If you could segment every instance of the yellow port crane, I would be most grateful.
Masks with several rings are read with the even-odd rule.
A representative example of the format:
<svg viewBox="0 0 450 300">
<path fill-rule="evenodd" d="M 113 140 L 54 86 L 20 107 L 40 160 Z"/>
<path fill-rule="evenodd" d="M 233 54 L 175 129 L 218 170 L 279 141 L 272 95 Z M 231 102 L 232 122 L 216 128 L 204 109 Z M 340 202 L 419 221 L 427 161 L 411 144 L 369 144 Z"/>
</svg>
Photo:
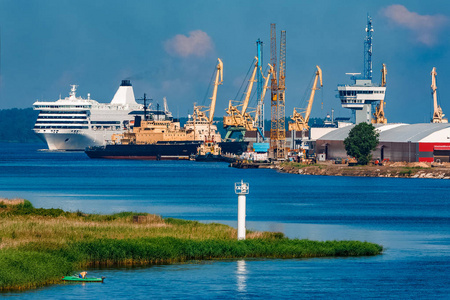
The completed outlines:
<svg viewBox="0 0 450 300">
<path fill-rule="evenodd" d="M 227 130 L 225 138 L 226 141 L 231 140 L 234 133 L 238 132 L 242 135 L 237 139 L 241 140 L 245 134 L 246 131 L 255 131 L 256 129 L 254 126 L 254 121 L 250 114 L 247 110 L 254 82 L 256 82 L 255 80 L 256 72 L 258 68 L 258 59 L 259 58 L 255 57 L 256 62 L 254 66 L 252 74 L 247 89 L 245 93 L 245 97 L 242 103 L 243 104 L 233 105 L 236 101 L 230 100 L 228 107 L 226 110 L 227 116 L 224 116 L 223 121 L 223 125 Z M 241 110 L 239 110 L 238 106 L 242 106 Z"/>
<path fill-rule="evenodd" d="M 434 66 L 431 73 L 432 78 L 432 82 L 431 86 L 433 98 L 434 110 L 432 121 L 432 123 L 448 123 L 448 120 L 445 118 L 443 118 L 445 115 L 440 107 L 437 102 L 437 89 L 436 78 L 437 74 L 436 69 Z"/>
<path fill-rule="evenodd" d="M 297 108 L 294 108 L 293 112 L 293 116 L 291 118 L 293 122 L 289 122 L 288 126 L 290 131 L 294 130 L 295 131 L 308 131 L 309 127 L 308 123 L 313 103 L 316 90 L 318 90 L 323 87 L 322 76 L 322 71 L 320 67 L 316 66 L 317 70 L 315 74 L 314 82 L 311 88 L 311 92 L 307 107 L 303 114 L 297 111 Z M 320 87 L 317 87 L 317 84 L 320 79 Z"/>
<path fill-rule="evenodd" d="M 374 114 L 374 118 L 372 119 L 372 123 L 375 124 L 387 124 L 387 119 L 385 116 L 384 111 L 384 107 L 385 103 L 382 99 L 378 105 L 377 104 L 376 110 Z M 381 74 L 382 72 L 381 86 L 384 87 L 386 86 L 386 81 L 387 71 L 386 66 L 384 63 L 382 66 Z"/>
<path fill-rule="evenodd" d="M 216 68 L 217 69 L 216 74 L 214 85 L 213 94 L 212 94 L 210 107 L 209 114 L 209 120 L 210 124 L 212 124 L 214 116 L 216 103 L 217 95 L 218 85 L 221 85 L 223 82 L 223 64 L 222 60 L 218 57 L 218 64 Z M 220 75 L 220 79 L 219 81 L 219 77 Z"/>
<path fill-rule="evenodd" d="M 203 121 L 207 121 L 212 125 L 214 116 L 217 96 L 218 86 L 222 84 L 223 84 L 223 64 L 222 60 L 218 57 L 218 63 L 216 67 L 216 71 L 213 91 L 209 108 L 206 108 L 206 111 L 201 109 L 205 107 L 199 106 L 194 106 L 194 114 L 195 116 Z M 208 112 L 209 112 L 208 118 L 207 116 L 206 116 Z"/>
<path fill-rule="evenodd" d="M 211 125 L 213 124 L 213 120 L 214 116 L 216 103 L 218 87 L 219 85 L 223 84 L 223 64 L 222 60 L 218 57 L 218 62 L 216 67 L 216 71 L 214 83 L 213 93 L 212 93 L 210 106 L 198 106 L 194 104 L 194 108 L 192 116 L 193 120 L 188 122 L 194 130 L 195 134 L 197 125 L 208 125 L 208 138 L 211 139 Z"/>
</svg>

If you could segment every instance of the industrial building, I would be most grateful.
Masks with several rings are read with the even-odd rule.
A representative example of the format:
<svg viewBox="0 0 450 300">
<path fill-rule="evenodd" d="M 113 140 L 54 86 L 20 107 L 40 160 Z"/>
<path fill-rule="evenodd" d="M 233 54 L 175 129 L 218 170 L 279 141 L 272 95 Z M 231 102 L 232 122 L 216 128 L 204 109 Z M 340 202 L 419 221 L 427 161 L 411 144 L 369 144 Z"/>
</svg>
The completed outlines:
<svg viewBox="0 0 450 300">
<path fill-rule="evenodd" d="M 450 123 L 434 123 L 408 124 L 399 123 L 401 124 L 375 124 L 376 129 L 379 133 L 379 143 L 376 149 L 372 154 L 374 159 L 388 159 L 392 161 L 419 162 L 431 162 L 435 161 L 446 162 L 450 161 Z M 348 136 L 349 132 L 355 125 L 336 129 L 316 139 L 315 148 L 316 154 L 324 154 L 327 159 L 345 158 L 347 155 L 343 141 Z"/>
</svg>

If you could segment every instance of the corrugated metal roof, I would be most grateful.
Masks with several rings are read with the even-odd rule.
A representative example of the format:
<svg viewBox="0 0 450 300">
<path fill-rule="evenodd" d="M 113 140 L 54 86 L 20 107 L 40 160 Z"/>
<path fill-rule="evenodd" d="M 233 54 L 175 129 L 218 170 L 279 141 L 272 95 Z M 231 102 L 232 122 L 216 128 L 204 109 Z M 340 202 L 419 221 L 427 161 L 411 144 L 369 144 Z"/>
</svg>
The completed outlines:
<svg viewBox="0 0 450 300">
<path fill-rule="evenodd" d="M 407 142 L 409 141 L 414 142 L 418 142 L 435 132 L 446 128 L 450 127 L 450 124 L 446 123 L 423 123 L 419 124 L 414 124 L 397 127 L 387 131 L 380 134 L 380 141 L 387 142 Z"/>
<path fill-rule="evenodd" d="M 348 136 L 349 132 L 355 125 L 350 125 L 352 126 L 347 126 L 340 128 L 338 128 L 324 135 L 317 140 L 334 140 L 339 141 L 343 140 Z"/>
<path fill-rule="evenodd" d="M 442 142 L 449 142 L 447 135 L 450 135 L 450 123 L 420 123 L 418 124 L 397 124 L 375 125 L 375 127 L 379 130 L 380 134 L 379 138 L 380 142 L 418 142 L 439 131 L 443 132 L 438 135 L 440 140 L 442 135 Z M 348 136 L 349 132 L 354 126 L 354 125 L 345 127 L 339 128 L 321 137 L 319 140 L 330 140 L 343 141 Z"/>
</svg>

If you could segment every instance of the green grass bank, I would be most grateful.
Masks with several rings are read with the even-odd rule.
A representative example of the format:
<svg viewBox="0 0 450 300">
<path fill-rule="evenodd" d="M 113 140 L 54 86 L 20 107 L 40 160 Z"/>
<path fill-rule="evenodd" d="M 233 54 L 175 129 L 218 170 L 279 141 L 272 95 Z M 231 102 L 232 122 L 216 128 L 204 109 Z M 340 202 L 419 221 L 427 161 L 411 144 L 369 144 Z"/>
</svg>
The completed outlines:
<svg viewBox="0 0 450 300">
<path fill-rule="evenodd" d="M 164 264 L 198 260 L 247 258 L 299 258 L 324 257 L 368 256 L 382 254 L 383 247 L 373 243 L 354 241 L 327 241 L 323 242 L 287 238 L 281 233 L 248 231 L 246 241 L 236 241 L 236 229 L 217 223 L 207 224 L 170 218 L 164 219 L 156 215 L 127 212 L 109 215 L 87 214 L 80 212 L 67 212 L 60 209 L 50 209 L 34 208 L 28 200 L 11 206 L 0 201 L 0 290 L 27 289 L 59 282 L 61 277 L 92 266 L 139 265 Z"/>
</svg>

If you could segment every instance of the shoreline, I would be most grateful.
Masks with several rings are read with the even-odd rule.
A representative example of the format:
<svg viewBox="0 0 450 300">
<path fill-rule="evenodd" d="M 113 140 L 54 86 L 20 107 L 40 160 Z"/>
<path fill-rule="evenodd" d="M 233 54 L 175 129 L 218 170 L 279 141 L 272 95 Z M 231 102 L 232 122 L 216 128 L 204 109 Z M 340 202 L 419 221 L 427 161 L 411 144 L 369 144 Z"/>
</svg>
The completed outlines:
<svg viewBox="0 0 450 300">
<path fill-rule="evenodd" d="M 293 174 L 310 175 L 341 176 L 372 177 L 399 178 L 418 178 L 441 179 L 450 179 L 450 167 L 446 167 L 445 165 L 433 165 L 429 163 L 392 163 L 385 165 L 348 166 L 347 164 L 320 163 L 315 165 L 302 165 L 294 163 L 287 163 L 276 166 L 276 169 L 281 172 Z"/>
<path fill-rule="evenodd" d="M 374 243 L 355 241 L 315 241 L 303 239 L 289 239 L 279 232 L 265 232 L 247 231 L 247 240 L 237 241 L 237 230 L 229 226 L 216 223 L 205 224 L 195 221 L 167 218 L 149 214 L 127 212 L 109 215 L 85 214 L 81 212 L 67 212 L 60 209 L 34 208 L 29 201 L 16 198 L 14 204 L 7 203 L 9 199 L 0 199 L 0 291 L 24 290 L 61 282 L 61 277 L 66 276 L 85 268 L 101 266 L 120 266 L 124 265 L 147 266 L 157 264 L 169 264 L 193 261 L 252 258 L 297 258 L 370 256 L 382 254 L 383 246 Z"/>
<path fill-rule="evenodd" d="M 347 164 L 335 164 L 330 161 L 325 162 L 320 162 L 313 164 L 305 164 L 293 162 L 271 163 L 273 164 L 263 163 L 240 162 L 229 166 L 233 167 L 247 169 L 253 168 L 274 169 L 279 172 L 292 174 L 303 175 L 339 176 L 372 177 L 399 178 L 417 178 L 440 179 L 450 179 L 450 164 L 446 163 L 441 164 L 418 162 L 411 163 L 401 162 L 390 163 L 383 165 L 367 165 L 363 166 L 359 165 L 351 166 Z"/>
</svg>

